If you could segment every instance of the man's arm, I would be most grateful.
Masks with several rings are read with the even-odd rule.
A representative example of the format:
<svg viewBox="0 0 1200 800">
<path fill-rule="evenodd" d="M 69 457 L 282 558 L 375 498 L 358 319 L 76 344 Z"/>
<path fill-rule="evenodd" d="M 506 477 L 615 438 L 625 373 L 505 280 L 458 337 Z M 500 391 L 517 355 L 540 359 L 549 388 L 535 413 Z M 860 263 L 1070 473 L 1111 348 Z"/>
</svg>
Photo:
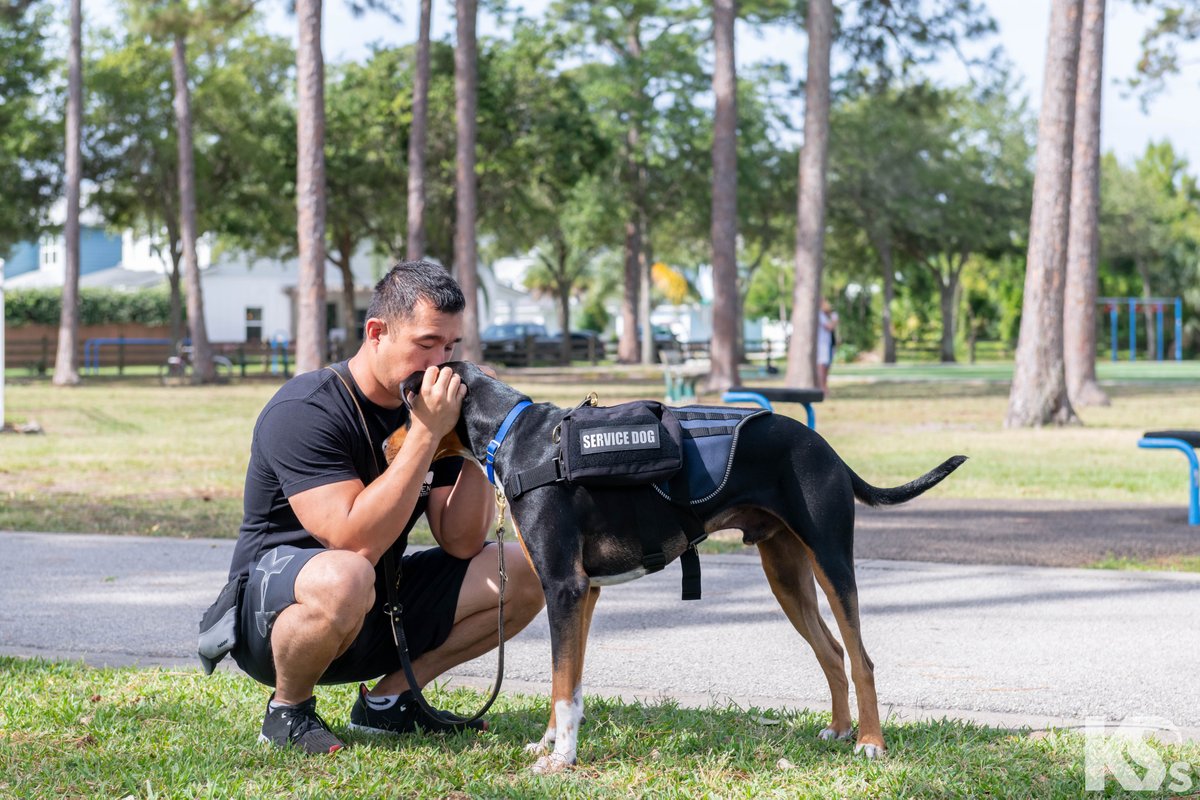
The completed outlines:
<svg viewBox="0 0 1200 800">
<path fill-rule="evenodd" d="M 465 461 L 454 485 L 435 488 L 430 492 L 426 513 L 432 534 L 444 551 L 457 558 L 468 559 L 479 553 L 483 546 L 496 509 L 495 502 L 495 491 L 482 470 L 471 461 Z"/>
<path fill-rule="evenodd" d="M 303 527 L 327 548 L 355 551 L 375 564 L 396 540 L 416 506 L 421 486 L 439 442 L 457 421 L 465 388 L 451 370 L 432 368 L 425 375 L 420 395 L 413 400 L 411 426 L 398 453 L 382 475 L 367 486 L 357 479 L 341 481 L 312 488 L 290 496 L 289 501 Z"/>
</svg>

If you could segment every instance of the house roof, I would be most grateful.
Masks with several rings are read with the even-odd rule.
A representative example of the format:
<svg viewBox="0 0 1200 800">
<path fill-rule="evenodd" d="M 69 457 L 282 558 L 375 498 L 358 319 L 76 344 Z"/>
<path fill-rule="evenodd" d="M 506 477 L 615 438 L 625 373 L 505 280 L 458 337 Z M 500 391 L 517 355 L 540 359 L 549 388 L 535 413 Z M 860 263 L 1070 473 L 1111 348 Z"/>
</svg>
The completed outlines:
<svg viewBox="0 0 1200 800">
<path fill-rule="evenodd" d="M 129 290 L 155 287 L 166 282 L 166 277 L 159 273 L 140 270 L 129 270 L 118 266 L 107 269 L 91 272 L 80 277 L 80 286 L 84 288 L 107 288 Z M 60 288 L 62 284 L 61 277 L 43 270 L 36 270 L 5 280 L 5 290 L 44 288 Z"/>
</svg>

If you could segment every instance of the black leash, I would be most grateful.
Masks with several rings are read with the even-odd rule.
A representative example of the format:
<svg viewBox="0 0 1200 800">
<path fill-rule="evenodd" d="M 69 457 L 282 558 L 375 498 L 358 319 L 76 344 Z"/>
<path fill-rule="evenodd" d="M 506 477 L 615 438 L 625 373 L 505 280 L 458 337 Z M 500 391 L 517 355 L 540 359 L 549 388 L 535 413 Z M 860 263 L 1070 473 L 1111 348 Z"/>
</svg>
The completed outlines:
<svg viewBox="0 0 1200 800">
<path fill-rule="evenodd" d="M 499 581 L 498 632 L 499 638 L 497 668 L 497 675 L 490 695 L 482 707 L 469 718 L 432 707 L 423 696 L 412 667 L 402 620 L 402 607 L 397 600 L 394 586 L 398 586 L 399 575 L 393 558 L 388 557 L 385 563 L 386 578 L 389 589 L 389 603 L 385 610 L 392 619 L 392 629 L 402 666 L 415 700 L 425 713 L 441 724 L 449 726 L 467 726 L 481 719 L 497 698 L 502 684 L 504 668 L 504 594 L 508 577 L 504 564 L 504 513 L 506 502 L 502 492 L 497 489 L 498 516 L 497 521 L 498 567 Z"/>
<path fill-rule="evenodd" d="M 503 679 L 504 653 L 504 597 L 507 581 L 504 557 L 504 516 L 506 501 L 501 488 L 496 489 L 498 510 L 497 527 L 499 590 L 498 621 L 498 657 L 497 674 L 491 694 L 482 707 L 469 718 L 432 707 L 424 697 L 413 670 L 402 619 L 403 610 L 397 595 L 402 572 L 390 546 L 383 555 L 388 602 L 383 609 L 391 620 L 393 637 L 404 673 L 415 700 L 422 710 L 437 722 L 446 726 L 467 726 L 481 719 L 494 703 L 500 691 Z M 355 406 L 376 470 L 372 480 L 382 475 L 383 469 L 379 462 L 379 452 L 374 446 L 363 412 L 352 387 L 354 380 L 345 361 L 327 367 L 339 378 Z"/>
</svg>

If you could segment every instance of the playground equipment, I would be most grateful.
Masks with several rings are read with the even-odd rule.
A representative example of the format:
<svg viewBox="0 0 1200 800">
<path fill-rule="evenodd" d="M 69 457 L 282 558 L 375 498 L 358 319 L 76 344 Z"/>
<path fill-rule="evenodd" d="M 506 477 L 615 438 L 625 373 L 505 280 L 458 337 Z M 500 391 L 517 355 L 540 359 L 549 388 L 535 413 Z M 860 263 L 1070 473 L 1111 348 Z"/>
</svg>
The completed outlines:
<svg viewBox="0 0 1200 800">
<path fill-rule="evenodd" d="M 1110 318 L 1111 340 L 1111 361 L 1118 361 L 1119 342 L 1118 337 L 1118 323 L 1121 309 L 1127 307 L 1129 311 L 1129 361 L 1136 361 L 1137 349 L 1137 310 L 1154 309 L 1156 319 L 1157 361 L 1164 361 L 1164 307 L 1172 306 L 1174 310 L 1174 348 L 1176 361 L 1182 361 L 1183 318 L 1182 299 L 1177 297 L 1171 298 L 1161 298 L 1109 297 L 1098 299 L 1098 303 L 1106 306 Z"/>
</svg>

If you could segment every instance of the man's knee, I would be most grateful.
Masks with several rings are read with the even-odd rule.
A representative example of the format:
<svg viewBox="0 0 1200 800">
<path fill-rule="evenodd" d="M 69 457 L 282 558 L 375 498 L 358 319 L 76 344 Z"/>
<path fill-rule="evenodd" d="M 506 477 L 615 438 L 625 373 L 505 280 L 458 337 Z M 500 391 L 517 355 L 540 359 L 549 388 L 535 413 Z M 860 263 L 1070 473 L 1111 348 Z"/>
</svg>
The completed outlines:
<svg viewBox="0 0 1200 800">
<path fill-rule="evenodd" d="M 297 578 L 295 589 L 296 602 L 326 616 L 336 628 L 357 627 L 375 602 L 375 570 L 365 557 L 352 552 L 330 550 L 308 561 Z"/>
<path fill-rule="evenodd" d="M 528 609 L 531 616 L 536 614 L 544 605 L 544 594 L 539 578 L 532 568 L 518 545 L 512 544 L 506 546 L 505 557 L 510 566 L 506 565 L 509 581 L 505 599 L 524 609 Z"/>
</svg>

